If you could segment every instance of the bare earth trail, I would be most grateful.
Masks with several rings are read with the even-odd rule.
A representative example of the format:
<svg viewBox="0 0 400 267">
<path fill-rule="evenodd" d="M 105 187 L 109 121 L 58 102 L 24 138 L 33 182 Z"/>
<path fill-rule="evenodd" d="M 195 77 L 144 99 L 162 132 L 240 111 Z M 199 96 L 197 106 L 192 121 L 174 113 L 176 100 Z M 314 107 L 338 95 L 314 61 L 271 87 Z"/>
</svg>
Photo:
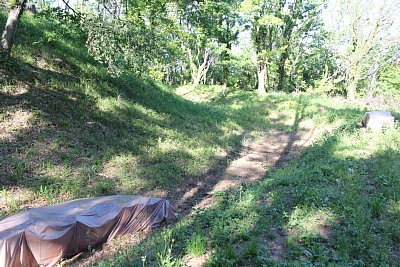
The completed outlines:
<svg viewBox="0 0 400 267">
<path fill-rule="evenodd" d="M 215 201 L 214 197 L 215 193 L 236 188 L 243 184 L 254 183 L 264 178 L 266 173 L 273 168 L 287 164 L 288 161 L 299 154 L 305 148 L 310 145 L 316 136 L 312 122 L 307 120 L 299 122 L 294 121 L 291 132 L 287 132 L 276 130 L 271 130 L 261 134 L 256 137 L 249 137 L 244 139 L 242 146 L 231 152 L 225 157 L 231 160 L 230 164 L 222 163 L 217 165 L 207 174 L 195 180 L 197 181 L 189 180 L 183 181 L 172 188 L 169 188 L 168 192 L 159 190 L 140 193 L 156 197 L 162 197 L 168 199 L 176 209 L 180 217 L 189 216 L 197 209 L 210 207 Z M 95 251 L 91 256 L 83 255 L 83 259 L 71 262 L 73 266 L 86 266 L 94 264 L 102 259 L 110 257 L 121 248 L 136 242 L 140 242 L 141 238 L 130 236 L 126 236 L 118 240 L 118 244 L 114 241 L 104 245 L 102 249 Z M 282 251 L 283 241 L 279 242 L 279 236 L 270 245 L 272 256 L 278 258 Z M 185 266 L 200 266 L 207 260 L 206 256 L 201 258 L 193 258 L 186 261 Z"/>
<path fill-rule="evenodd" d="M 206 208 L 211 206 L 214 202 L 214 197 L 215 193 L 236 188 L 243 184 L 254 183 L 264 178 L 267 172 L 273 168 L 287 164 L 289 160 L 298 155 L 305 148 L 311 144 L 314 138 L 314 128 L 310 121 L 304 121 L 294 128 L 290 133 L 274 130 L 267 132 L 256 138 L 251 138 L 246 140 L 243 145 L 240 155 L 229 164 L 227 168 L 220 167 L 213 174 L 208 176 L 195 187 L 185 193 L 183 198 L 175 204 L 179 207 L 184 204 L 183 210 L 189 209 L 192 211 L 198 208 Z M 272 257 L 279 258 L 283 251 L 284 239 L 277 234 L 275 238 L 269 245 Z M 199 258 L 191 258 L 186 261 L 185 266 L 192 267 L 202 266 L 207 260 L 207 255 Z M 204 196 L 201 200 L 195 197 L 197 195 L 202 195 Z"/>
<path fill-rule="evenodd" d="M 273 130 L 264 133 L 259 136 L 246 138 L 239 150 L 232 151 L 227 157 L 233 161 L 227 166 L 222 164 L 218 166 L 208 174 L 202 177 L 197 183 L 185 182 L 173 190 L 170 190 L 170 193 L 163 196 L 170 200 L 178 210 L 184 214 L 190 214 L 194 209 L 201 208 L 206 208 L 210 206 L 214 203 L 214 197 L 215 193 L 231 189 L 238 188 L 241 184 L 254 183 L 265 177 L 266 172 L 272 168 L 286 164 L 293 156 L 297 155 L 312 142 L 314 131 L 310 123 L 301 123 L 296 132 L 286 133 L 281 131 Z"/>
</svg>

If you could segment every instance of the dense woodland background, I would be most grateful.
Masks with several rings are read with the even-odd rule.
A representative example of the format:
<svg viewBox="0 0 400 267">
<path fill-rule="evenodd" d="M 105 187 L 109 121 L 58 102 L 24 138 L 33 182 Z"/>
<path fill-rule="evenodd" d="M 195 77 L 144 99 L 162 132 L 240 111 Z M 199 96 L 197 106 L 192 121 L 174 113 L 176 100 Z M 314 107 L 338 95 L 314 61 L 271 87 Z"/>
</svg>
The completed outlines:
<svg viewBox="0 0 400 267">
<path fill-rule="evenodd" d="M 60 21 L 59 33 L 67 31 L 84 36 L 89 53 L 98 61 L 106 65 L 111 74 L 118 75 L 127 72 L 168 84 L 216 84 L 246 90 L 291 92 L 310 91 L 332 95 L 340 94 L 352 98 L 357 96 L 398 95 L 399 75 L 399 31 L 400 23 L 397 15 L 400 9 L 398 1 L 359 0 L 355 1 L 298 1 L 266 1 L 254 0 L 232 1 L 103 1 L 42 1 L 35 3 L 36 15 Z M 20 10 L 20 6 L 25 6 L 27 1 L 19 1 L 3 4 L 3 9 Z M 3 50 L 7 52 L 4 37 L 15 28 L 7 27 L 3 34 Z M 29 29 L 18 34 L 31 34 Z"/>
<path fill-rule="evenodd" d="M 0 25 L 2 33 L 0 67 L 0 219 L 24 210 L 79 198 L 118 194 L 136 195 L 141 194 L 169 199 L 178 212 L 178 219 L 149 234 L 128 236 L 99 247 L 91 247 L 77 259 L 65 259 L 62 264 L 82 266 L 278 266 L 396 266 L 400 261 L 400 141 L 400 47 L 399 2 L 394 0 L 310 1 L 303 0 L 185 1 L 131 1 L 39 1 L 14 0 L 0 2 Z M 364 113 L 373 110 L 391 111 L 396 121 L 394 125 L 375 132 L 358 126 Z M 250 165 L 242 164 L 238 171 L 255 179 L 238 178 L 231 167 L 245 157 Z M 229 190 L 216 191 L 222 181 L 234 186 Z"/>
</svg>

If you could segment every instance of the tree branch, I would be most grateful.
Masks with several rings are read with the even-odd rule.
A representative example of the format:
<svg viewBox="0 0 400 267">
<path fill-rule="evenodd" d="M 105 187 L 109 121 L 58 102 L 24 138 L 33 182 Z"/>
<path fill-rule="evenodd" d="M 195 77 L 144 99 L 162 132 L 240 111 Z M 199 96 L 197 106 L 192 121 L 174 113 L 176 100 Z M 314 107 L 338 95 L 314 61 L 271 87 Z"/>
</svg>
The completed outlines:
<svg viewBox="0 0 400 267">
<path fill-rule="evenodd" d="M 79 17 L 82 17 L 82 15 L 78 12 L 73 9 L 65 0 L 62 0 L 62 1 L 66 6 L 67 8 L 68 6 L 68 9 L 72 10 L 73 13 Z"/>
</svg>

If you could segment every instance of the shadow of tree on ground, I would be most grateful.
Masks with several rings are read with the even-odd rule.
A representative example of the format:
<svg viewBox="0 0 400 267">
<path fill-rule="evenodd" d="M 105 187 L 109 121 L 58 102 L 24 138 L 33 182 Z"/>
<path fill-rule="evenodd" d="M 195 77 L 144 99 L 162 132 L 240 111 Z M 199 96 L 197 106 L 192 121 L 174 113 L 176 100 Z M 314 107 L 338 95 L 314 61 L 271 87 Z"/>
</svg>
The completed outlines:
<svg viewBox="0 0 400 267">
<path fill-rule="evenodd" d="M 397 243 L 400 237 L 400 228 L 397 222 L 400 218 L 398 203 L 400 199 L 400 180 L 397 175 L 400 170 L 399 155 L 399 147 L 393 143 L 399 136 L 398 129 L 390 129 L 385 132 L 376 134 L 355 128 L 352 123 L 346 126 L 347 130 L 339 129 L 327 135 L 315 145 L 309 148 L 299 157 L 286 166 L 279 166 L 268 174 L 264 180 L 255 186 L 245 185 L 238 189 L 220 194 L 218 203 L 207 210 L 199 210 L 191 217 L 179 222 L 171 228 L 157 230 L 148 240 L 127 250 L 127 254 L 116 255 L 101 265 L 136 266 L 142 264 L 140 256 L 146 255 L 148 261 L 157 260 L 157 255 L 164 247 L 173 246 L 172 259 L 178 259 L 180 255 L 185 255 L 192 237 L 200 235 L 206 243 L 209 255 L 208 265 L 216 266 L 302 265 L 306 264 L 339 266 L 348 265 L 366 266 L 373 265 L 397 265 L 399 253 Z M 376 148 L 366 147 L 371 140 Z M 350 114 L 354 110 L 342 110 Z"/>
</svg>

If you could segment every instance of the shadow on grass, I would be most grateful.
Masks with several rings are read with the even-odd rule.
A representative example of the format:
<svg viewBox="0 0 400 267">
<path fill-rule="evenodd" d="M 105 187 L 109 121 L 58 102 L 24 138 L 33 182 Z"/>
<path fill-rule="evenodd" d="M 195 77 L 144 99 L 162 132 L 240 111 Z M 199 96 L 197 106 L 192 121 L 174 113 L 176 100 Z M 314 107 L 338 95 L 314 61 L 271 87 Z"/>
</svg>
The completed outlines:
<svg viewBox="0 0 400 267">
<path fill-rule="evenodd" d="M 73 88 L 76 84 L 73 78 L 60 75 L 47 70 L 42 70 L 19 62 L 13 66 L 23 66 L 24 70 L 28 69 L 32 71 L 24 73 L 32 78 L 49 77 L 58 81 L 50 86 L 48 81 L 38 84 L 31 80 L 20 80 L 15 87 L 22 92 L 17 94 L 0 92 L 1 109 L 4 119 L 12 117 L 18 111 L 28 113 L 29 127 L 18 129 L 18 125 L 10 125 L 8 130 L 12 130 L 8 139 L 1 140 L 2 155 L 6 155 L 5 161 L 12 159 L 14 154 L 18 155 L 15 160 L 19 162 L 24 155 L 29 160 L 29 148 L 33 159 L 36 153 L 42 153 L 40 160 L 48 159 L 57 164 L 67 164 L 71 169 L 83 164 L 94 165 L 96 160 L 108 160 L 113 154 L 130 153 L 138 154 L 142 148 L 157 146 L 157 141 L 165 135 L 165 129 L 177 132 L 187 139 L 196 136 L 203 137 L 201 128 L 193 125 L 196 121 L 200 124 L 208 124 L 208 129 L 216 135 L 223 135 L 216 124 L 226 119 L 221 112 L 210 112 L 209 108 L 203 107 L 181 99 L 159 88 L 138 82 L 123 83 L 130 88 L 122 87 L 118 96 L 125 100 L 119 100 L 110 96 L 110 110 L 99 110 L 97 100 L 82 92 L 79 88 Z M 12 179 L 8 176 L 8 172 L 3 170 L 5 177 L 2 184 L 22 178 L 18 174 Z M 163 155 L 149 155 L 150 160 L 149 164 L 157 162 Z M 218 143 L 218 138 L 209 138 L 210 145 Z M 144 87 L 133 95 L 128 90 L 134 91 L 139 86 Z M 181 157 L 187 159 L 191 157 L 182 151 Z M 135 97 L 142 97 L 142 101 L 134 101 Z M 147 110 L 154 110 L 153 114 L 147 114 Z M 43 147 L 34 147 L 38 144 Z M 34 169 L 38 166 L 29 166 Z M 20 77 L 16 75 L 13 79 Z M 144 92 L 144 96 L 139 95 Z"/>
<path fill-rule="evenodd" d="M 46 186 L 58 202 L 71 198 L 117 193 L 132 194 L 157 188 L 166 191 L 170 194 L 183 196 L 187 188 L 182 188 L 179 183 L 189 177 L 196 182 L 200 177 L 212 175 L 216 166 L 226 163 L 227 159 L 233 159 L 234 155 L 218 156 L 218 151 L 230 151 L 240 146 L 243 136 L 234 132 L 239 132 L 246 121 L 239 117 L 233 118 L 223 109 L 205 104 L 198 104 L 182 98 L 158 86 L 150 81 L 143 81 L 127 75 L 117 78 L 112 78 L 102 70 L 103 78 L 99 83 L 90 77 L 102 74 L 61 74 L 53 70 L 38 68 L 19 59 L 14 59 L 2 70 L 8 78 L 2 81 L 3 90 L 0 94 L 0 103 L 2 118 L 6 124 L 0 144 L 0 171 L 2 175 L 0 187 L 6 190 L 26 188 L 35 193 Z M 31 206 L 32 199 L 23 199 L 18 202 L 21 210 Z M 234 125 L 231 133 L 227 133 L 221 128 L 228 122 Z M 115 165 L 125 165 L 122 169 L 112 172 Z M 122 158 L 122 162 L 113 163 L 117 157 Z M 174 143 L 166 147 L 162 147 L 169 142 Z"/>
<path fill-rule="evenodd" d="M 397 244 L 400 239 L 400 227 L 397 222 L 400 218 L 400 180 L 397 175 L 400 169 L 398 146 L 391 147 L 390 142 L 398 138 L 398 131 L 387 132 L 378 136 L 355 129 L 349 132 L 337 131 L 325 137 L 322 141 L 306 150 L 301 156 L 283 168 L 277 168 L 266 176 L 265 180 L 255 186 L 244 186 L 239 189 L 220 194 L 218 203 L 210 209 L 200 210 L 192 217 L 180 222 L 171 228 L 159 230 L 144 242 L 102 263 L 101 266 L 141 266 L 140 257 L 144 255 L 150 264 L 159 259 L 162 248 L 173 246 L 170 260 L 177 260 L 188 253 L 190 241 L 195 235 L 200 235 L 207 247 L 210 257 L 206 266 L 268 266 L 285 265 L 360 266 L 396 265 L 399 259 L 399 250 Z M 387 138 L 387 142 L 374 142 L 383 145 L 379 150 L 367 150 L 364 143 L 374 138 Z M 350 135 L 352 140 L 346 140 Z"/>
<path fill-rule="evenodd" d="M 207 104 L 198 104 L 182 98 L 148 81 L 139 80 L 130 75 L 114 78 L 107 74 L 104 68 L 95 64 L 89 59 L 84 47 L 79 47 L 83 36 L 75 34 L 53 20 L 28 16 L 22 20 L 16 44 L 17 58 L 2 65 L 2 90 L 0 97 L 1 114 L 5 125 L 1 142 L 0 172 L 2 176 L 0 188 L 26 188 L 35 192 L 44 186 L 50 188 L 55 199 L 72 198 L 105 194 L 145 192 L 154 188 L 174 191 L 177 183 L 190 177 L 197 181 L 201 177 L 213 174 L 213 169 L 235 156 L 218 156 L 223 152 L 240 146 L 243 137 L 240 133 L 255 121 L 253 128 L 263 130 L 273 127 L 280 127 L 279 121 L 268 125 L 262 117 L 251 114 L 252 109 L 263 110 L 263 103 L 255 101 L 233 114 L 229 113 L 229 109 Z M 34 60 L 43 60 L 49 63 L 44 65 L 27 63 L 31 54 Z M 21 209 L 28 207 L 31 200 L 27 199 L 20 201 Z M 58 66 L 56 59 L 61 59 L 65 67 Z M 72 72 L 62 68 L 72 66 Z M 184 194 L 185 188 L 179 188 L 180 194 Z M 233 99 L 243 102 L 247 99 Z M 61 35 L 60 40 L 53 38 Z M 230 128 L 228 132 L 221 128 Z M 80 189 L 87 186 L 85 191 Z"/>
<path fill-rule="evenodd" d="M 195 186 L 197 191 L 182 203 L 189 207 L 205 198 L 214 181 L 201 178 L 221 175 L 225 168 L 227 159 L 234 159 L 240 152 L 243 135 L 233 133 L 245 129 L 266 130 L 272 128 L 289 128 L 278 120 L 268 122 L 262 117 L 268 115 L 268 109 L 288 99 L 280 96 L 273 96 L 262 101 L 250 100 L 248 95 L 235 95 L 216 101 L 216 105 L 195 103 L 184 99 L 148 81 L 139 80 L 127 75 L 115 79 L 101 71 L 86 70 L 87 54 L 52 41 L 49 56 L 60 58 L 76 72 L 62 75 L 56 71 L 42 69 L 17 59 L 3 69 L 8 78 L 3 88 L 9 88 L 10 92 L 0 92 L 0 108 L 3 121 L 25 115 L 26 127 L 19 127 L 18 121 L 8 126 L 0 143 L 0 186 L 10 193 L 13 188 L 26 188 L 52 199 L 73 198 L 106 194 L 143 192 L 156 188 L 167 190 L 167 198 L 182 199 L 188 190 Z M 292 164 L 282 169 L 278 168 L 290 152 L 301 120 L 314 116 L 313 111 L 307 109 L 312 99 L 297 97 L 296 111 L 294 124 L 288 129 L 291 137 L 274 171 L 258 186 L 245 186 L 238 190 L 220 194 L 221 202 L 209 210 L 201 211 L 186 222 L 178 223 L 172 235 L 176 240 L 176 252 L 184 253 L 187 237 L 199 231 L 207 241 L 209 251 L 215 251 L 210 262 L 224 266 L 237 264 L 293 261 L 336 264 L 347 263 L 368 264 L 379 263 L 373 257 L 389 264 L 395 263 L 393 242 L 399 239 L 400 230 L 395 223 L 399 218 L 399 210 L 386 208 L 398 201 L 399 193 L 391 190 L 399 187 L 393 168 L 387 167 L 383 174 L 370 167 L 395 162 L 399 151 L 387 149 L 364 160 L 335 156 L 339 140 L 336 133 L 311 148 Z M 360 118 L 360 109 L 337 109 L 326 107 L 326 113 L 317 115 L 331 123 L 340 118 L 351 122 L 343 125 L 338 131 L 356 132 L 354 120 Z M 308 224 L 307 217 L 324 222 L 312 230 L 298 226 Z M 46 37 L 44 28 L 30 24 L 22 27 L 35 27 L 35 39 Z M 258 243 L 255 257 L 251 258 L 252 251 L 245 249 L 253 240 Z M 140 257 L 147 240 L 130 251 Z M 9 213 L 28 207 L 32 199 L 19 201 L 19 207 Z M 236 111 L 228 108 L 233 102 L 248 102 Z M 233 124 L 232 133 L 226 134 L 221 128 L 229 123 Z M 234 147 L 237 153 L 218 157 L 218 151 L 232 151 Z M 121 263 L 132 266 L 132 260 L 141 258 L 121 258 Z M 27 46 L 32 39 L 20 38 L 21 46 Z M 151 248 L 145 253 L 154 258 L 157 249 Z M 106 173 L 117 166 L 125 166 L 120 170 Z"/>
<path fill-rule="evenodd" d="M 295 117 L 294 122 L 291 128 L 290 134 L 288 142 L 285 147 L 284 151 L 283 151 L 275 165 L 275 167 L 281 166 L 282 164 L 286 163 L 289 159 L 288 157 L 293 148 L 294 143 L 296 140 L 296 138 L 300 122 L 304 117 L 304 113 L 305 103 L 303 103 L 302 96 L 299 96 L 298 101 L 298 102 L 295 113 Z"/>
</svg>

